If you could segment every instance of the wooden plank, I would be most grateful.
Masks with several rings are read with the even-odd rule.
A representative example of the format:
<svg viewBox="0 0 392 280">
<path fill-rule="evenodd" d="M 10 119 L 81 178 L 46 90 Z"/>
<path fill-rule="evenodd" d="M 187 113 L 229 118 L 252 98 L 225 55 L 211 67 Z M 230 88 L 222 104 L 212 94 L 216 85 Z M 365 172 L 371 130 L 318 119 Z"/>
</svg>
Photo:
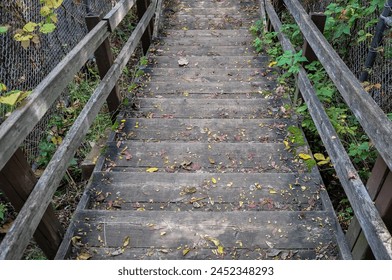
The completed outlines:
<svg viewBox="0 0 392 280">
<path fill-rule="evenodd" d="M 179 15 L 178 15 L 175 15 L 176 22 L 171 19 L 164 21 L 164 24 L 168 26 L 168 28 L 180 28 L 185 26 L 189 29 L 240 29 L 250 27 L 257 19 L 257 17 L 251 17 L 243 20 L 243 16 L 232 15 L 225 17 L 219 17 L 211 18 L 204 16 Z"/>
<path fill-rule="evenodd" d="M 146 175 L 141 172 L 126 173 L 122 172 L 105 172 L 103 173 L 95 173 L 92 186 L 90 208 L 97 209 L 109 209 L 136 210 L 142 208 L 147 210 L 202 211 L 311 211 L 323 210 L 320 194 L 325 191 L 320 179 L 312 174 L 295 174 L 273 173 L 251 174 L 225 174 L 213 173 L 203 174 L 199 173 L 181 174 L 167 173 Z M 196 197 L 198 199 L 195 205 L 191 199 Z M 216 178 L 216 184 L 212 183 L 212 178 Z"/>
<path fill-rule="evenodd" d="M 118 248 L 111 248 L 93 247 L 89 248 L 89 251 L 93 252 L 91 260 L 132 260 L 136 259 L 141 260 L 308 260 L 323 259 L 325 260 L 337 258 L 330 253 L 328 254 L 319 253 L 318 250 L 311 249 L 291 250 L 282 250 L 258 248 L 246 249 L 242 248 L 238 245 L 237 247 L 225 247 L 225 252 L 223 256 L 215 254 L 211 249 L 203 249 L 181 246 L 181 248 L 169 249 L 164 246 L 161 248 L 130 248 L 119 255 L 116 255 L 116 250 L 118 253 Z M 191 249 L 184 257 L 183 249 Z M 75 258 L 78 256 L 76 255 L 71 258 Z"/>
<path fill-rule="evenodd" d="M 190 68 L 160 68 L 148 67 L 144 69 L 144 71 L 148 78 L 156 82 L 160 82 L 167 81 L 167 77 L 174 76 L 179 82 L 184 81 L 211 82 L 221 82 L 244 81 L 259 81 L 265 77 L 266 77 L 267 81 L 275 78 L 275 74 L 271 72 L 264 68 L 232 68 L 234 69 L 226 68 L 210 68 L 206 69 Z"/>
<path fill-rule="evenodd" d="M 330 213 L 314 211 L 308 213 L 296 212 L 232 212 L 228 213 L 218 212 L 198 212 L 146 211 L 109 211 L 86 210 L 76 213 L 75 224 L 83 244 L 95 247 L 121 247 L 126 236 L 131 236 L 132 248 L 166 247 L 174 249 L 185 245 L 213 249 L 215 244 L 206 240 L 206 236 L 216 238 L 226 247 L 238 247 L 237 240 L 241 241 L 244 248 L 260 247 L 266 249 L 272 247 L 276 249 L 285 249 L 318 248 L 322 242 L 322 247 L 334 241 L 334 220 L 330 218 Z M 101 231 L 94 230 L 98 227 L 105 230 L 105 237 Z"/>
<path fill-rule="evenodd" d="M 214 67 L 215 68 L 220 67 L 225 68 L 227 67 L 231 69 L 236 68 L 245 68 L 264 67 L 267 65 L 269 58 L 265 56 L 210 56 L 205 55 L 201 56 L 195 56 L 191 57 L 191 62 L 185 68 L 195 68 L 199 69 L 210 68 Z M 179 68 L 178 62 L 178 58 L 174 55 L 170 56 L 166 55 L 167 56 L 152 56 L 153 67 L 168 68 Z"/>
<path fill-rule="evenodd" d="M 299 26 L 301 26 L 301 30 L 306 40 L 307 40 L 346 102 L 369 137 L 376 148 L 387 164 L 390 169 L 392 169 L 392 144 L 390 140 L 392 136 L 392 123 L 381 109 L 368 93 L 364 89 L 361 84 L 318 29 L 308 16 L 298 0 L 284 0 L 287 7 L 293 16 Z"/>
<path fill-rule="evenodd" d="M 108 143 L 108 147 L 104 156 L 107 160 L 107 170 L 122 170 L 126 167 L 136 168 L 147 173 L 146 169 L 150 167 L 155 167 L 159 169 L 158 172 L 198 172 L 205 171 L 222 173 L 229 172 L 273 172 L 290 173 L 294 171 L 301 172 L 309 171 L 305 164 L 295 159 L 293 153 L 286 150 L 284 144 L 272 143 L 196 143 L 173 143 L 163 142 L 152 143 L 129 141 L 125 141 L 117 148 L 118 143 L 114 142 Z M 129 160 L 120 152 L 125 149 L 133 156 Z M 214 163 L 210 163 L 213 159 Z"/>
<path fill-rule="evenodd" d="M 113 64 L 114 58 L 111 48 L 109 39 L 107 38 L 102 44 L 102 45 L 98 47 L 94 54 L 98 68 L 99 73 L 102 80 L 110 68 Z M 115 122 L 116 116 L 118 112 L 118 108 L 121 103 L 121 99 L 120 90 L 117 83 L 109 95 L 107 101 L 108 109 L 111 116 L 113 124 Z M 85 18 L 88 30 L 91 31 L 100 21 L 99 16 L 88 16 Z"/>
<path fill-rule="evenodd" d="M 102 19 L 108 21 L 108 24 L 110 32 L 113 32 L 122 21 L 129 11 L 134 5 L 137 2 L 134 0 L 121 0 L 121 1 L 117 3 L 115 7 L 107 14 L 106 13 L 105 17 Z"/>
<path fill-rule="evenodd" d="M 199 99 L 193 98 L 140 98 L 137 102 L 138 111 L 132 113 L 138 117 L 161 118 L 193 118 L 197 119 L 202 116 L 206 119 L 216 118 L 217 119 L 246 119 L 287 118 L 291 118 L 290 113 L 283 108 L 284 103 L 281 99 L 277 100 L 265 99 L 258 98 L 254 99 L 211 99 L 199 97 Z"/>
<path fill-rule="evenodd" d="M 152 5 L 147 11 L 137 26 L 115 61 L 113 66 L 94 92 L 86 105 L 69 131 L 48 165 L 26 202 L 25 206 L 21 210 L 12 227 L 0 245 L 0 259 L 16 259 L 20 258 L 38 224 L 54 193 L 72 157 L 83 138 L 88 131 L 90 126 L 122 72 L 137 46 L 141 37 L 152 17 L 154 13 Z"/>
<path fill-rule="evenodd" d="M 309 111 L 314 121 L 321 138 L 335 167 L 337 174 L 354 211 L 358 219 L 373 250 L 379 259 L 392 259 L 392 238 L 381 218 L 358 174 L 351 162 L 342 144 L 313 88 L 305 70 L 301 68 L 298 81 L 299 87 L 306 104 L 308 104 Z M 281 30 L 281 24 L 276 13 L 269 2 L 266 2 L 267 11 L 275 30 Z M 295 51 L 291 43 L 283 33 L 279 33 L 279 38 L 281 41 L 284 50 Z"/>
<path fill-rule="evenodd" d="M 169 55 L 180 57 L 185 57 L 190 58 L 192 57 L 205 55 L 206 56 L 250 56 L 257 55 L 257 53 L 252 46 L 247 47 L 245 46 L 215 46 L 211 45 L 193 46 L 182 46 L 178 45 L 178 46 L 169 47 L 161 46 L 157 53 L 158 55 L 162 54 L 166 56 Z"/>
<path fill-rule="evenodd" d="M 250 35 L 246 36 L 242 34 L 241 36 L 230 36 L 214 37 L 210 36 L 200 37 L 184 37 L 180 38 L 164 37 L 159 38 L 159 47 L 174 46 L 232 46 L 252 46 L 253 39 Z"/>
<path fill-rule="evenodd" d="M 72 79 L 74 78 L 74 74 L 79 70 L 108 36 L 107 26 L 107 22 L 101 22 L 79 42 L 75 48 L 67 55 L 33 91 L 30 95 L 0 126 L 0 147 L 2 147 L 2 151 L 0 154 L 0 171 L 6 163 L 20 146 L 24 140 L 34 127 L 40 120 Z"/>
<path fill-rule="evenodd" d="M 248 28 L 242 28 L 244 29 L 228 30 L 187 30 L 167 29 L 163 30 L 162 35 L 162 37 L 175 39 L 176 38 L 191 37 L 189 38 L 199 37 L 203 38 L 204 37 L 230 37 L 235 38 L 233 37 L 239 36 L 250 35 Z"/>
<path fill-rule="evenodd" d="M 152 81 L 143 87 L 142 90 L 146 93 L 151 92 L 155 94 L 174 93 L 211 93 L 248 93 L 250 94 L 265 91 L 269 92 L 273 90 L 274 86 L 276 85 L 276 81 L 264 81 L 260 82 L 256 80 L 250 82 L 246 81 L 212 82 L 204 81 L 194 77 L 193 81 L 177 81 L 156 82 Z"/>
<path fill-rule="evenodd" d="M 7 197 L 16 211 L 19 211 L 23 206 L 27 198 L 37 182 L 37 178 L 32 171 L 21 149 L 18 149 L 16 152 L 0 172 L 0 189 Z M 62 237 L 64 230 L 53 210 L 52 205 L 49 205 L 37 229 L 34 234 L 34 238 L 49 260 L 54 258 L 62 240 Z"/>
<path fill-rule="evenodd" d="M 157 6 L 155 15 L 153 31 L 153 37 L 155 38 L 157 37 L 160 30 L 160 27 L 162 19 L 162 1 L 164 0 L 158 0 L 157 2 Z"/>
<path fill-rule="evenodd" d="M 126 119 L 124 126 L 117 134 L 117 139 L 126 140 L 143 140 L 148 142 L 165 141 L 169 140 L 177 142 L 184 142 L 193 141 L 217 143 L 222 142 L 254 142 L 269 143 L 282 142 L 287 135 L 287 127 L 295 125 L 295 122 L 290 120 L 281 120 L 267 119 L 263 120 L 239 119 L 156 119 Z"/>
</svg>

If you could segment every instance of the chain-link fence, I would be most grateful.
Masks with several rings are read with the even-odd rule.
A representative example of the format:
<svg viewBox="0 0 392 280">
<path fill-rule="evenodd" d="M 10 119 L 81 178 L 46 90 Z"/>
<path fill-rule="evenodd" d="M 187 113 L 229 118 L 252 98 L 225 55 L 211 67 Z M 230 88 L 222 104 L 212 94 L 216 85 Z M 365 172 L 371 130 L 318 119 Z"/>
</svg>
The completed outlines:
<svg viewBox="0 0 392 280">
<path fill-rule="evenodd" d="M 93 13 L 99 15 L 105 14 L 118 2 L 114 0 L 64 0 L 61 6 L 57 9 L 58 21 L 56 24 L 56 30 L 52 33 L 44 35 L 40 35 L 40 44 L 32 44 L 25 50 L 20 43 L 14 40 L 13 35 L 17 28 L 21 28 L 28 22 L 39 22 L 43 20 L 40 14 L 41 5 L 39 0 L 2 0 L 0 3 L 0 25 L 11 25 L 11 30 L 5 34 L 0 35 L 0 82 L 4 83 L 9 90 L 33 90 L 43 79 L 88 32 L 85 22 L 85 16 L 89 13 Z M 32 163 L 37 156 L 39 152 L 38 146 L 41 140 L 46 134 L 48 127 L 48 122 L 57 109 L 58 102 L 55 103 L 45 116 L 35 128 L 25 141 L 24 148 L 27 157 Z M 4 120 L 8 107 L 0 105 L 0 123 Z M 62 98 L 67 97 L 67 92 L 63 92 Z"/>
</svg>

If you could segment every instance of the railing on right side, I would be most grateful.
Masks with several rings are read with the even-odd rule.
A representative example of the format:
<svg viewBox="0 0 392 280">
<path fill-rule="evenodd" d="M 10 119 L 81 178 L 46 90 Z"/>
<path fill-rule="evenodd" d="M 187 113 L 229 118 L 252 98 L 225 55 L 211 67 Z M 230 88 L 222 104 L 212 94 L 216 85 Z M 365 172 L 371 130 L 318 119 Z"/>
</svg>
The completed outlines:
<svg viewBox="0 0 392 280">
<path fill-rule="evenodd" d="M 280 7 L 285 6 L 289 13 L 293 16 L 305 39 L 311 47 L 349 107 L 371 140 L 388 167 L 392 170 L 392 145 L 390 140 L 392 136 L 392 123 L 362 86 L 358 80 L 328 42 L 310 18 L 298 0 L 279 0 Z M 391 235 L 374 204 L 366 188 L 361 180 L 324 109 L 323 105 L 318 98 L 305 70 L 301 68 L 298 77 L 298 86 L 300 91 L 327 151 L 346 194 L 350 202 L 359 224 L 376 259 L 392 259 L 392 240 Z M 281 32 L 282 24 L 270 0 L 261 1 L 269 21 L 276 32 L 285 51 L 295 51 L 289 39 Z"/>
</svg>

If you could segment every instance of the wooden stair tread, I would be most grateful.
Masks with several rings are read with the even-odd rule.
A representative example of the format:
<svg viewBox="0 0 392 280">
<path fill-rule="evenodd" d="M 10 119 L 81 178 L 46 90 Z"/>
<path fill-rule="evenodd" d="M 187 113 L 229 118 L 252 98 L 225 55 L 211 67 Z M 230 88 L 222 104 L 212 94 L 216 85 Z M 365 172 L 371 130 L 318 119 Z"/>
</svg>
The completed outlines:
<svg viewBox="0 0 392 280">
<path fill-rule="evenodd" d="M 295 125 L 295 122 L 287 119 L 278 120 L 272 119 L 247 120 L 241 119 L 188 119 L 138 118 L 125 119 L 125 121 L 117 135 L 117 139 L 126 140 L 141 140 L 153 142 L 164 141 L 181 142 L 194 141 L 215 143 L 220 142 L 253 142 L 270 143 L 281 142 L 287 137 L 287 127 Z"/>
<path fill-rule="evenodd" d="M 128 167 L 137 168 L 144 173 L 146 168 L 153 167 L 159 168 L 159 172 L 198 172 L 202 171 L 217 172 L 243 172 L 247 173 L 256 172 L 273 172 L 290 173 L 294 170 L 304 172 L 308 171 L 306 165 L 297 159 L 292 152 L 286 151 L 284 143 L 209 143 L 191 142 L 183 143 L 161 142 L 152 143 L 131 141 L 122 141 L 120 142 L 109 142 L 104 155 L 110 170 L 121 171 L 123 167 Z M 128 159 L 124 154 L 123 150 L 127 150 L 133 157 Z"/>
<path fill-rule="evenodd" d="M 133 210 L 143 209 L 148 210 L 205 211 L 307 211 L 322 210 L 322 195 L 325 191 L 321 182 L 314 174 L 296 174 L 292 173 L 286 174 L 269 173 L 253 174 L 191 173 L 186 175 L 177 173 L 151 174 L 147 175 L 140 172 L 100 172 L 95 174 L 93 181 L 94 187 L 91 191 L 90 209 L 110 209 Z"/>
</svg>

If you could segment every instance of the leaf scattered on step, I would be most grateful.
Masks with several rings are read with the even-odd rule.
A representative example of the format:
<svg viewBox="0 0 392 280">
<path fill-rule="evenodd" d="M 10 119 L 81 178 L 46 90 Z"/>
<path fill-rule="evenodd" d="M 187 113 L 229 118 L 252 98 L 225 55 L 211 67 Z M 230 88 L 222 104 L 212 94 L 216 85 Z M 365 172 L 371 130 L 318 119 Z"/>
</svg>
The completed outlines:
<svg viewBox="0 0 392 280">
<path fill-rule="evenodd" d="M 87 260 L 93 257 L 92 256 L 90 253 L 86 252 L 83 252 L 77 256 L 77 260 Z"/>
<path fill-rule="evenodd" d="M 130 243 L 130 236 L 126 236 L 124 239 L 122 248 L 126 248 Z"/>
<path fill-rule="evenodd" d="M 162 232 L 161 231 L 160 236 L 162 236 L 166 235 L 166 232 Z"/>
<path fill-rule="evenodd" d="M 185 256 L 192 250 L 189 248 L 185 248 L 182 253 L 183 255 L 184 256 Z"/>
<path fill-rule="evenodd" d="M 270 189 L 269 192 L 271 194 L 277 194 L 277 191 L 273 190 L 275 189 Z"/>
<path fill-rule="evenodd" d="M 157 172 L 159 169 L 155 167 L 151 167 L 151 168 L 146 169 L 146 172 L 150 173 Z"/>
<path fill-rule="evenodd" d="M 273 247 L 274 249 L 274 246 L 272 242 L 266 241 L 265 241 L 268 247 L 272 249 Z"/>
<path fill-rule="evenodd" d="M 271 251 L 267 253 L 267 256 L 270 257 L 276 257 L 282 252 L 281 250 L 273 249 L 271 250 L 269 250 Z"/>
<path fill-rule="evenodd" d="M 178 61 L 179 66 L 185 66 L 189 64 L 189 62 L 185 57 L 181 57 Z"/>
<path fill-rule="evenodd" d="M 221 245 L 219 245 L 217 250 L 218 254 L 223 255 L 224 253 L 224 247 Z"/>
<path fill-rule="evenodd" d="M 211 180 L 213 184 L 216 184 L 217 182 L 217 180 L 213 177 L 212 176 Z"/>
<path fill-rule="evenodd" d="M 117 256 L 123 254 L 124 250 L 121 248 L 118 249 L 110 253 L 111 256 Z"/>
<path fill-rule="evenodd" d="M 302 153 L 301 154 L 300 152 L 299 156 L 301 159 L 306 160 L 313 158 L 308 154 Z"/>
<path fill-rule="evenodd" d="M 219 246 L 220 245 L 220 241 L 217 239 L 213 237 L 207 236 L 204 238 L 208 241 L 212 241 L 210 242 L 214 243 L 215 246 Z"/>
<path fill-rule="evenodd" d="M 215 164 L 215 160 L 211 158 L 209 158 L 209 162 L 212 164 Z"/>
</svg>

